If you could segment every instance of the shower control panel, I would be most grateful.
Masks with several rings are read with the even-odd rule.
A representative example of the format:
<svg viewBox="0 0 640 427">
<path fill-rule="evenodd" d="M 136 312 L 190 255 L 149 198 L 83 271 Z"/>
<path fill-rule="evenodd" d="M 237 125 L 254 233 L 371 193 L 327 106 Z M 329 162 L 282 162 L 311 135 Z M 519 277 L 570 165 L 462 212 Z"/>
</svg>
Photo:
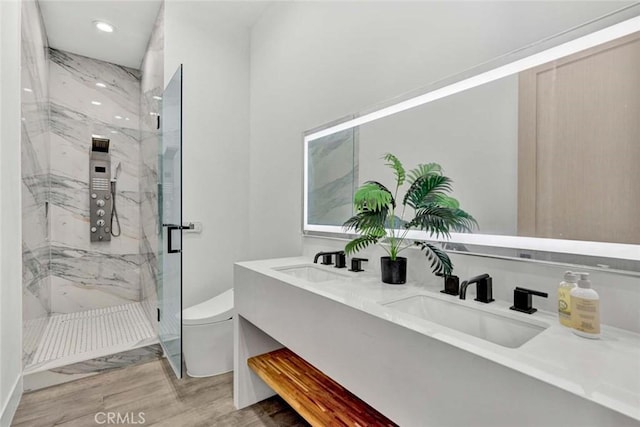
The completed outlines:
<svg viewBox="0 0 640 427">
<path fill-rule="evenodd" d="M 111 182 L 111 164 L 109 150 L 109 139 L 93 138 L 89 164 L 90 168 L 89 191 L 90 233 L 90 242 L 111 241 L 111 215 L 112 205 Z"/>
</svg>

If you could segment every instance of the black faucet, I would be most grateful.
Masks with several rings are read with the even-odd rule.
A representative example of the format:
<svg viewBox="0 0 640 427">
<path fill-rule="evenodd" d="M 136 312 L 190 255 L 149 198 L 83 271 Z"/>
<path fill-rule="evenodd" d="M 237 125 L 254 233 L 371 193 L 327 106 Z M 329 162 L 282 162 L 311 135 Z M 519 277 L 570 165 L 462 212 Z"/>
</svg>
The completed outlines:
<svg viewBox="0 0 640 427">
<path fill-rule="evenodd" d="M 538 310 L 532 306 L 532 295 L 534 295 L 546 298 L 549 297 L 547 293 L 537 291 L 524 288 L 516 287 L 514 290 L 514 305 L 509 308 L 512 310 L 519 311 L 524 313 L 531 314 Z"/>
<path fill-rule="evenodd" d="M 360 272 L 364 271 L 362 268 L 362 262 L 367 262 L 368 260 L 369 259 L 361 258 L 354 257 L 352 258 L 351 259 L 351 267 L 348 271 L 356 272 Z"/>
<path fill-rule="evenodd" d="M 333 251 L 331 252 L 320 252 L 315 255 L 313 263 L 317 263 L 318 257 L 322 256 L 322 260 L 321 264 L 326 265 L 331 265 L 333 264 L 332 257 L 334 255 L 343 254 L 344 257 L 344 251 Z M 343 266 L 344 268 L 344 260 L 343 262 Z M 338 267 L 338 268 L 342 268 L 343 267 Z"/>
<path fill-rule="evenodd" d="M 488 303 L 495 301 L 492 297 L 492 278 L 487 274 L 482 274 L 463 282 L 460 286 L 460 299 L 466 299 L 466 290 L 469 285 L 476 283 L 477 285 L 477 296 L 474 300 L 479 302 Z"/>
</svg>

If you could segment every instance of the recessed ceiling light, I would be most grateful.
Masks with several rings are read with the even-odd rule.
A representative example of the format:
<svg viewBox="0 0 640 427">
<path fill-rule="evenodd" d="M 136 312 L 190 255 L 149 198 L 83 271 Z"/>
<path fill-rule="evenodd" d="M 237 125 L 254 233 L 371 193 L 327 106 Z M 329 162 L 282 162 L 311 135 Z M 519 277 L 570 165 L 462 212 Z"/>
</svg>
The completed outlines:
<svg viewBox="0 0 640 427">
<path fill-rule="evenodd" d="M 104 83 L 98 82 L 99 83 L 94 84 L 98 87 L 102 88 L 106 88 L 106 85 Z"/>
<path fill-rule="evenodd" d="M 93 21 L 94 24 L 97 29 L 104 32 L 111 33 L 114 31 L 114 27 L 110 24 L 103 21 L 95 20 L 97 21 Z"/>
<path fill-rule="evenodd" d="M 125 120 L 128 121 L 130 120 L 129 117 L 126 117 Z"/>
<path fill-rule="evenodd" d="M 119 133 L 117 132 L 119 131 L 111 130 L 110 133 L 115 134 Z"/>
<path fill-rule="evenodd" d="M 159 114 L 155 112 L 150 112 L 149 114 L 152 116 L 159 116 Z"/>
<path fill-rule="evenodd" d="M 115 119 L 122 119 L 122 116 L 118 115 L 117 115 L 113 117 L 115 117 Z"/>
<path fill-rule="evenodd" d="M 104 138 L 104 136 L 103 135 L 95 134 L 90 135 L 94 138 Z"/>
<path fill-rule="evenodd" d="M 162 100 L 162 97 L 158 96 L 153 96 L 152 98 L 156 100 Z"/>
<path fill-rule="evenodd" d="M 22 89 L 26 92 L 33 92 L 32 89 L 28 88 L 27 89 L 26 87 Z"/>
<path fill-rule="evenodd" d="M 91 104 L 98 106 L 102 104 L 101 102 L 97 101 L 91 101 Z"/>
</svg>

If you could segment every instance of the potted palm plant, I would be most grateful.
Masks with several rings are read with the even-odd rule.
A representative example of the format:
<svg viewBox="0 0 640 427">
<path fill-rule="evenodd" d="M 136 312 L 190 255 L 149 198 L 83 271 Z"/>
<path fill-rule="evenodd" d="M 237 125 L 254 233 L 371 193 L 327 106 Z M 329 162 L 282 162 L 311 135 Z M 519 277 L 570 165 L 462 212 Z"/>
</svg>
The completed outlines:
<svg viewBox="0 0 640 427">
<path fill-rule="evenodd" d="M 389 152 L 382 157 L 395 175 L 395 188 L 393 192 L 384 185 L 376 181 L 367 181 L 357 190 L 354 196 L 355 215 L 348 219 L 343 225 L 346 231 L 353 230 L 360 235 L 345 245 L 345 254 L 349 255 L 364 249 L 372 244 L 387 243 L 381 246 L 389 255 L 381 258 L 382 282 L 393 284 L 401 284 L 406 282 L 406 258 L 397 255 L 413 244 L 405 239 L 410 229 L 424 230 L 437 238 L 450 236 L 450 231 L 469 232 L 477 225 L 476 219 L 460 208 L 458 200 L 446 194 L 452 192 L 452 180 L 444 175 L 441 166 L 436 163 L 420 164 L 407 173 L 399 159 Z M 434 273 L 446 276 L 451 275 L 453 267 L 451 260 L 445 252 L 434 244 L 422 241 L 413 242 L 424 250 Z M 409 186 L 402 199 L 398 201 L 398 192 L 405 184 Z M 410 219 L 404 220 L 408 206 L 413 211 Z"/>
</svg>

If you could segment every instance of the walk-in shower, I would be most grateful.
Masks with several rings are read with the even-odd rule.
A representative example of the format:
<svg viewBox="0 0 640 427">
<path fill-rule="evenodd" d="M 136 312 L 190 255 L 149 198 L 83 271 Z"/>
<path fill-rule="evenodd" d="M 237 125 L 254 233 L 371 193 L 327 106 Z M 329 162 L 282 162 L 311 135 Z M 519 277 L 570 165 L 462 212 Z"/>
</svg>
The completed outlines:
<svg viewBox="0 0 640 427">
<path fill-rule="evenodd" d="M 140 48 L 136 65 L 106 58 L 99 49 L 81 54 L 51 35 L 62 30 L 60 21 L 54 17 L 66 14 L 65 8 L 75 6 L 62 2 L 22 1 L 22 91 L 23 309 L 23 358 L 26 390 L 32 389 L 162 356 L 158 335 L 156 283 L 158 278 L 158 195 L 158 149 L 161 139 L 157 118 L 163 93 L 162 5 L 161 1 L 120 3 L 128 12 L 152 15 L 148 20 L 149 43 L 146 49 Z M 92 13 L 100 14 L 105 2 L 94 3 Z"/>
</svg>

